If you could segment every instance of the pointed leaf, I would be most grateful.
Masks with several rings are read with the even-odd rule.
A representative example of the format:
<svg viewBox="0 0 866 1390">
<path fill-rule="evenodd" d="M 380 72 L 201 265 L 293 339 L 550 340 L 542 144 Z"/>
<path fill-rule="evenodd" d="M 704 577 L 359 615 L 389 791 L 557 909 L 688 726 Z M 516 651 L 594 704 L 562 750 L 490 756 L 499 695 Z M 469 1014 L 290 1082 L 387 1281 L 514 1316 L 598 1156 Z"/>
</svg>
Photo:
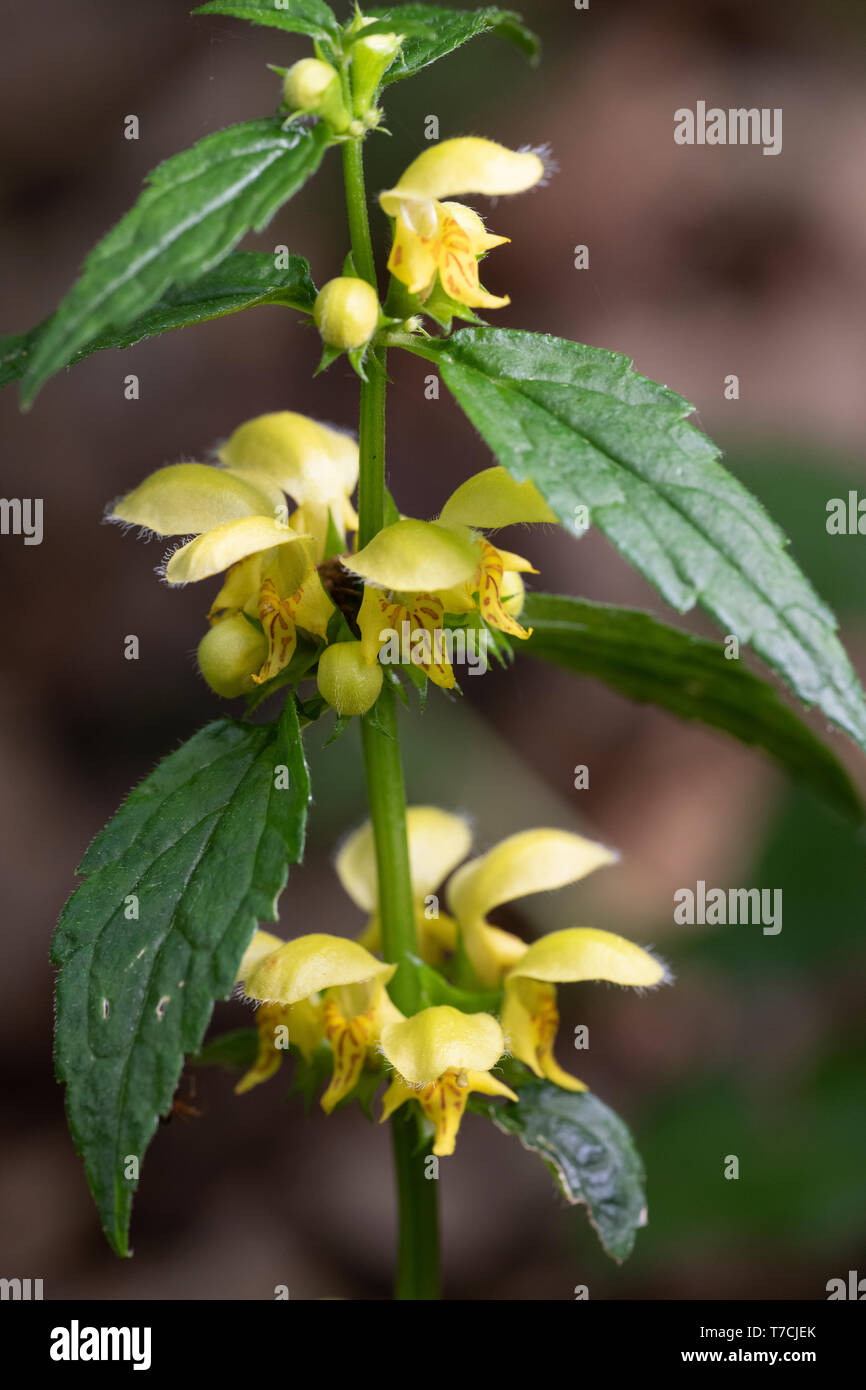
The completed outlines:
<svg viewBox="0 0 866 1390">
<path fill-rule="evenodd" d="M 606 1252 L 619 1264 L 631 1254 L 637 1231 L 648 1223 L 643 1166 L 628 1128 L 620 1118 L 590 1091 L 571 1092 L 533 1078 L 519 1085 L 519 1100 L 502 1106 L 473 1102 L 472 1109 L 483 1109 L 499 1129 L 517 1136 L 526 1148 L 537 1152 L 553 1175 L 559 1189 L 570 1204 L 585 1203 L 588 1216 Z"/>
<path fill-rule="evenodd" d="M 262 230 L 274 213 L 316 170 L 330 141 L 324 126 L 284 129 L 279 118 L 273 118 L 240 124 L 209 136 L 190 149 L 166 161 L 153 172 L 137 204 L 89 254 L 80 277 L 45 328 L 24 370 L 22 402 L 30 403 L 44 381 L 100 335 L 124 328 L 149 310 L 173 287 L 183 288 L 216 267 L 249 229 Z"/>
<path fill-rule="evenodd" d="M 864 808 L 843 766 L 796 715 L 782 703 L 771 686 L 750 672 L 739 659 L 729 659 L 718 645 L 666 625 L 644 612 L 588 602 L 565 596 L 529 594 L 520 620 L 534 631 L 528 640 L 511 642 L 515 654 L 531 656 L 599 680 L 635 701 L 653 703 L 683 719 L 696 720 L 724 731 L 744 743 L 761 747 L 792 776 L 808 785 L 846 817 L 862 822 Z"/>
<path fill-rule="evenodd" d="M 465 329 L 447 340 L 412 340 L 411 351 L 438 363 L 441 376 L 500 461 L 520 481 L 532 479 L 565 526 L 579 536 L 586 528 L 583 512 L 681 613 L 700 602 L 729 634 L 748 644 L 781 674 L 805 703 L 817 705 L 866 750 L 866 710 L 860 685 L 835 632 L 836 622 L 786 550 L 787 540 L 753 496 L 719 463 L 717 448 L 685 420 L 693 407 L 674 393 L 634 372 L 627 357 L 548 336 L 485 327 Z"/>
<path fill-rule="evenodd" d="M 294 701 L 290 699 L 278 724 L 252 726 L 225 719 L 210 724 L 169 757 L 136 788 L 89 849 L 78 871 L 85 877 L 64 908 L 53 943 L 52 960 L 60 966 L 57 990 L 56 1060 L 58 1078 L 65 1083 L 69 1125 L 111 1246 L 125 1256 L 130 1212 L 140 1164 L 159 1117 L 169 1110 L 185 1056 L 199 1052 L 215 999 L 228 997 L 257 920 L 276 920 L 276 901 L 287 879 L 287 866 L 302 857 L 309 788 Z"/>
<path fill-rule="evenodd" d="M 280 305 L 311 314 L 317 291 L 309 275 L 309 264 L 304 258 L 290 254 L 288 267 L 276 270 L 273 255 L 259 252 L 234 252 L 215 268 L 183 288 L 171 288 L 151 309 L 119 329 L 109 330 L 89 342 L 72 356 L 66 365 L 72 365 L 97 351 L 127 347 L 170 330 L 189 326 L 262 305 Z M 0 388 L 20 378 L 52 323 L 53 316 L 28 332 L 0 339 Z"/>
<path fill-rule="evenodd" d="M 417 3 L 367 11 L 367 15 L 388 20 L 394 32 L 408 34 L 397 57 L 382 79 L 387 84 L 408 77 L 460 47 L 475 36 L 493 31 L 512 43 L 533 60 L 537 59 L 540 49 L 539 40 L 514 12 L 490 6 L 475 10 L 457 10 L 431 4 Z M 419 26 L 427 26 L 428 33 L 411 33 L 412 28 Z"/>
<path fill-rule="evenodd" d="M 209 0 L 209 2 L 194 9 L 192 14 L 209 15 L 216 14 L 239 18 L 254 24 L 280 29 L 287 32 L 300 33 L 321 40 L 332 38 L 338 33 L 340 27 L 334 13 L 323 0 L 276 0 Z"/>
</svg>

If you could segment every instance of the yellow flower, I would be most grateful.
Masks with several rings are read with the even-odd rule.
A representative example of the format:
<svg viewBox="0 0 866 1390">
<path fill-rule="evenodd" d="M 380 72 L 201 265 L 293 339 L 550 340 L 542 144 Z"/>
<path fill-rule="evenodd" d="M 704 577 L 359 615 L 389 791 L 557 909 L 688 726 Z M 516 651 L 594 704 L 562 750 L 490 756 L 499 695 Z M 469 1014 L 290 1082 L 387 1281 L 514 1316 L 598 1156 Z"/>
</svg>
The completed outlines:
<svg viewBox="0 0 866 1390">
<path fill-rule="evenodd" d="M 350 435 L 293 412 L 284 411 L 263 415 L 239 427 L 219 451 L 220 461 L 240 476 L 264 477 L 298 504 L 298 510 L 287 519 L 295 532 L 312 534 L 316 543 L 316 562 L 321 563 L 325 554 L 330 523 L 343 543 L 347 532 L 357 530 L 357 516 L 349 500 L 358 480 L 359 462 L 358 444 Z"/>
<path fill-rule="evenodd" d="M 555 983 L 601 980 L 638 988 L 650 988 L 666 981 L 669 977 L 665 966 L 646 950 L 615 934 L 591 928 L 574 928 L 549 933 L 529 947 L 505 977 L 505 1000 L 503 1012 L 503 1025 L 511 1052 L 536 1074 L 572 1091 L 585 1090 L 586 1085 L 559 1067 L 553 1053 L 553 1046 L 559 1022 Z"/>
<path fill-rule="evenodd" d="M 173 553 L 164 570 L 169 584 L 197 582 L 226 570 L 226 578 L 208 614 L 213 624 L 242 613 L 261 622 L 268 654 L 247 674 L 231 665 L 229 674 L 217 671 L 213 687 L 222 693 L 247 689 L 246 680 L 260 684 L 280 672 L 293 657 L 299 626 L 324 641 L 333 607 L 315 569 L 324 557 L 330 533 L 344 546 L 346 531 L 357 523 L 349 498 L 357 480 L 358 453 L 356 444 L 346 435 L 298 415 L 286 412 L 257 418 L 237 430 L 221 451 L 222 468 L 194 463 L 173 465 L 157 470 L 112 508 L 111 519 L 140 526 L 161 536 L 190 535 L 194 538 Z M 223 665 L 224 647 L 234 659 L 243 642 L 208 647 L 202 669 Z M 286 493 L 300 504 L 290 517 Z M 260 659 L 259 645 L 250 641 L 248 649 Z"/>
<path fill-rule="evenodd" d="M 458 1130 L 470 1091 L 503 1096 L 516 1101 L 518 1096 L 489 1073 L 505 1050 L 502 1030 L 496 1019 L 487 1013 L 465 1014 L 446 1004 L 425 1009 L 408 1019 L 396 1020 L 383 1025 L 380 1050 L 397 1073 L 383 1099 L 382 1121 L 387 1120 L 405 1101 L 416 1099 L 435 1129 L 433 1154 L 447 1157 L 454 1152 Z"/>
<path fill-rule="evenodd" d="M 479 285 L 478 256 L 508 239 L 488 234 L 477 212 L 451 200 L 456 194 L 477 193 L 493 196 L 518 193 L 531 188 L 544 177 L 544 161 L 532 151 L 514 152 L 492 141 L 473 137 L 446 140 L 425 151 L 408 167 L 396 186 L 379 195 L 383 211 L 394 220 L 394 241 L 387 269 L 423 301 L 432 292 L 437 275 L 449 298 L 470 307 L 498 308 L 510 302 L 508 298 L 490 295 Z"/>
<path fill-rule="evenodd" d="M 453 875 L 448 887 L 448 902 L 456 918 L 465 951 L 481 983 L 492 987 L 525 956 L 528 947 L 518 937 L 490 924 L 486 917 L 495 907 L 533 893 L 552 890 L 580 880 L 594 870 L 617 861 L 615 852 L 584 837 L 565 831 L 541 828 L 517 833 L 500 842 L 484 855 L 468 862 Z"/>
<path fill-rule="evenodd" d="M 457 614 L 479 612 L 487 625 L 522 639 L 531 635 L 517 620 L 524 590 L 518 573 L 534 570 L 530 563 L 518 555 L 497 548 L 471 528 L 493 528 L 520 523 L 555 522 L 556 517 L 530 480 L 518 484 L 505 469 L 496 465 L 472 477 L 452 494 L 436 522 L 404 518 L 385 528 L 357 554 L 344 557 L 344 563 L 367 581 L 358 620 L 362 646 L 368 665 L 376 661 L 391 632 L 399 642 L 405 629 L 412 647 L 411 658 L 437 685 L 451 689 L 455 683 L 444 625 L 445 612 Z"/>
<path fill-rule="evenodd" d="M 469 851 L 472 836 L 467 822 L 461 817 L 430 806 L 412 806 L 407 809 L 407 829 L 412 887 L 419 955 L 434 965 L 442 959 L 443 951 L 453 951 L 456 943 L 456 929 L 452 918 L 437 910 L 428 916 L 427 901 Z M 369 922 L 359 941 L 370 951 L 379 950 L 381 945 L 378 880 L 372 825 L 369 821 L 348 837 L 338 853 L 335 867 L 342 886 L 357 907 L 369 915 Z"/>
<path fill-rule="evenodd" d="M 375 1050 L 383 1023 L 401 1017 L 384 989 L 397 967 L 380 962 L 357 942 L 318 932 L 284 943 L 266 933 L 256 933 L 240 967 L 238 978 L 244 980 L 245 995 L 262 1002 L 257 1014 L 259 1025 L 259 1055 L 252 1069 L 242 1079 L 237 1089 L 243 1091 L 274 1074 L 280 1061 L 275 1041 L 275 1029 L 283 1024 L 287 1029 L 286 1041 L 297 1045 L 308 1060 L 315 1046 L 325 1038 L 330 1044 L 334 1060 L 331 1081 L 320 1102 L 327 1114 L 356 1087 L 366 1056 Z"/>
</svg>

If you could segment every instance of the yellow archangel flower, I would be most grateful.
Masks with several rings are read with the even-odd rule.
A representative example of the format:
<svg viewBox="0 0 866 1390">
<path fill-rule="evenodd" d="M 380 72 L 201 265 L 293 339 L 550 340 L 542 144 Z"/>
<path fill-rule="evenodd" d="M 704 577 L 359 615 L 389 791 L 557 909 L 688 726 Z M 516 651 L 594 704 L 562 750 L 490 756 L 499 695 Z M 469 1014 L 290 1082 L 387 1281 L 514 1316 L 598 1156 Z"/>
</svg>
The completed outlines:
<svg viewBox="0 0 866 1390">
<path fill-rule="evenodd" d="M 186 463 L 159 468 L 113 507 L 109 518 L 165 536 L 194 536 L 173 553 L 164 570 L 169 584 L 195 582 L 226 571 L 225 581 L 209 612 L 212 624 L 242 613 L 261 621 L 267 653 L 252 681 L 261 683 L 281 671 L 295 651 L 297 626 L 324 640 L 333 608 L 315 568 L 324 558 L 330 534 L 339 547 L 358 522 L 349 499 L 358 478 L 358 449 L 351 437 L 290 411 L 262 416 L 238 428 L 220 451 L 221 466 Z M 291 515 L 286 495 L 299 504 Z"/>
<path fill-rule="evenodd" d="M 318 1043 L 326 1039 L 334 1053 L 332 1078 L 320 1102 L 327 1114 L 356 1087 L 367 1055 L 376 1050 L 383 1023 L 402 1017 L 384 990 L 397 968 L 377 960 L 358 942 L 317 932 L 285 943 L 267 933 L 257 932 L 240 965 L 238 976 L 248 997 L 261 1001 L 257 1014 L 259 1052 L 255 1063 L 235 1088 L 240 1093 L 271 1077 L 279 1068 L 282 1050 L 294 1043 L 308 1061 Z"/>
<path fill-rule="evenodd" d="M 556 522 L 555 515 L 531 481 L 518 482 L 503 468 L 496 465 L 470 478 L 451 495 L 435 523 L 404 518 L 383 529 L 356 555 L 344 557 L 344 563 L 366 581 L 358 621 L 364 658 L 372 665 L 385 648 L 420 666 L 434 683 L 446 689 L 455 686 L 452 657 L 458 638 L 466 645 L 467 634 L 445 629 L 445 614 L 479 613 L 487 625 L 522 639 L 531 635 L 517 620 L 523 601 L 522 571 L 536 572 L 526 559 L 494 546 L 471 528 L 495 528 L 522 522 Z"/>
<path fill-rule="evenodd" d="M 495 297 L 479 286 L 478 256 L 509 239 L 488 234 L 480 217 L 471 209 L 448 199 L 469 193 L 497 196 L 523 192 L 537 184 L 545 174 L 544 161 L 532 151 L 514 152 L 494 142 L 476 137 L 445 140 L 422 153 L 406 170 L 395 187 L 380 194 L 382 210 L 394 220 L 394 240 L 387 268 L 412 293 L 426 299 L 433 289 L 437 275 L 449 298 L 470 307 L 497 308 L 509 303 L 508 297 Z"/>
<path fill-rule="evenodd" d="M 488 988 L 497 985 L 505 974 L 520 962 L 527 952 L 527 946 L 516 936 L 487 922 L 487 914 L 498 906 L 531 894 L 556 889 L 580 880 L 597 868 L 616 862 L 615 852 L 582 836 L 561 830 L 541 828 L 517 833 L 500 842 L 485 854 L 468 862 L 458 869 L 449 882 L 447 893 L 449 907 L 456 918 L 463 946 L 480 982 Z"/>
<path fill-rule="evenodd" d="M 430 901 L 436 890 L 466 856 L 472 843 L 468 823 L 461 817 L 430 806 L 412 806 L 407 809 L 407 829 L 413 897 L 419 954 L 428 962 L 437 964 L 445 951 L 454 951 L 456 944 L 456 928 L 453 919 L 439 911 L 438 902 Z M 369 820 L 345 841 L 336 857 L 336 871 L 343 887 L 356 906 L 369 915 L 369 922 L 359 941 L 370 951 L 379 950 L 381 944 L 378 881 L 372 826 Z"/>
<path fill-rule="evenodd" d="M 402 1104 L 416 1099 L 435 1129 L 433 1154 L 446 1157 L 453 1153 L 469 1093 L 473 1091 L 517 1100 L 515 1093 L 492 1075 L 491 1071 L 505 1050 L 502 1030 L 496 1019 L 487 1013 L 466 1014 L 448 1005 L 427 1008 L 410 1018 L 393 1020 L 382 1027 L 380 1050 L 397 1074 L 384 1095 L 381 1120 L 386 1121 Z"/>
<path fill-rule="evenodd" d="M 547 934 L 530 946 L 505 977 L 505 1001 L 503 1011 L 503 1026 L 511 1052 L 536 1074 L 572 1091 L 585 1090 L 586 1085 L 559 1067 L 553 1053 L 553 1046 L 559 1022 L 555 983 L 601 980 L 638 988 L 652 988 L 670 979 L 666 967 L 649 952 L 620 936 L 592 928 L 572 928 Z"/>
</svg>

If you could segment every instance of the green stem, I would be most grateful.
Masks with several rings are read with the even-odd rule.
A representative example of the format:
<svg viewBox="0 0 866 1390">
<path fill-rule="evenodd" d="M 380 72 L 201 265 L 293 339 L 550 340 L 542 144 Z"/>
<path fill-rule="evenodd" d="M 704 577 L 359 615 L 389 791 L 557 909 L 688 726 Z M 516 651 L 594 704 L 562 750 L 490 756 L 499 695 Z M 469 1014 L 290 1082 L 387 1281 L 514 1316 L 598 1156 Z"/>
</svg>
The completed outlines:
<svg viewBox="0 0 866 1390">
<path fill-rule="evenodd" d="M 379 884 L 379 913 L 383 956 L 398 967 L 388 989 L 395 1004 L 406 1014 L 413 1014 L 420 1006 L 418 977 L 409 957 L 418 952 L 407 833 L 405 791 L 393 686 L 386 683 L 375 706 L 361 721 L 361 735 Z M 395 1291 L 398 1300 L 437 1299 L 439 1282 L 438 1207 L 435 1179 L 425 1177 L 427 1151 L 417 1145 L 416 1117 L 402 1109 L 391 1120 L 399 1221 L 398 1264 Z M 367 362 L 368 380 L 362 384 L 360 408 L 359 546 L 367 545 L 383 526 L 385 511 L 385 354 L 369 353 Z M 349 140 L 343 144 L 344 181 L 354 264 L 359 275 L 377 286 L 365 191 L 361 141 Z"/>
<path fill-rule="evenodd" d="M 362 384 L 359 434 L 361 462 L 359 485 L 359 548 L 365 546 L 382 528 L 384 520 L 385 454 L 385 397 L 386 387 L 385 354 L 371 351 L 367 362 L 368 381 Z M 353 257 L 357 273 L 376 288 L 376 276 L 366 197 L 361 139 L 351 139 L 343 143 L 343 167 L 347 209 Z"/>
<path fill-rule="evenodd" d="M 362 139 L 348 139 L 343 144 L 343 168 L 347 210 L 354 263 L 359 275 L 376 288 L 377 282 L 368 215 L 363 163 Z"/>
<path fill-rule="evenodd" d="M 417 947 L 406 823 L 406 804 L 393 689 L 386 684 L 373 710 L 362 718 L 361 729 L 371 820 L 373 825 L 379 888 L 379 914 L 384 958 L 399 967 L 388 987 L 395 1004 L 405 1013 L 416 1013 L 420 1004 L 417 974 L 408 957 L 417 953 Z"/>
<path fill-rule="evenodd" d="M 366 368 L 368 380 L 361 385 L 359 443 L 360 447 L 359 506 L 358 548 L 368 544 L 383 527 L 385 514 L 385 440 L 386 358 L 383 350 L 379 356 L 374 348 L 368 354 Z"/>
<path fill-rule="evenodd" d="M 394 1162 L 398 1193 L 398 1267 L 395 1291 L 397 1300 L 435 1300 L 439 1298 L 439 1259 L 437 1179 L 425 1176 L 427 1153 L 416 1152 L 418 1135 L 414 1116 L 403 1108 L 391 1120 Z"/>
</svg>

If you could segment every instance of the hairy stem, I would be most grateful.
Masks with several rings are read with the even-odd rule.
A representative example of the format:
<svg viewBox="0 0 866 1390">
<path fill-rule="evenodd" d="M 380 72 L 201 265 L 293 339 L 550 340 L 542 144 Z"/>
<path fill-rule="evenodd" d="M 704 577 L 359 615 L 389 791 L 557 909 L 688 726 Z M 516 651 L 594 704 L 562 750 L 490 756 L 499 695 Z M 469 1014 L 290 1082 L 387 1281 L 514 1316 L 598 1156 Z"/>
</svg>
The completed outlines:
<svg viewBox="0 0 866 1390">
<path fill-rule="evenodd" d="M 343 144 L 343 167 L 347 209 L 353 257 L 358 275 L 376 287 L 376 275 L 369 224 L 363 164 L 362 139 L 348 139 Z"/>
<path fill-rule="evenodd" d="M 420 1005 L 417 976 L 409 957 L 417 952 L 415 923 L 406 822 L 406 801 L 393 686 L 387 681 L 375 706 L 361 721 L 361 736 L 378 874 L 380 919 L 383 957 L 398 967 L 388 990 L 396 1006 L 409 1015 Z M 391 1120 L 399 1224 L 396 1298 L 403 1300 L 438 1298 L 439 1273 L 437 1184 L 424 1176 L 426 1152 L 418 1146 L 415 1117 L 403 1107 Z M 382 529 L 385 513 L 385 353 L 370 352 L 367 363 L 368 380 L 362 384 L 360 407 L 359 546 L 364 546 Z M 377 286 L 365 190 L 361 141 L 349 140 L 343 144 L 344 181 L 354 264 L 359 275 Z"/>
</svg>

